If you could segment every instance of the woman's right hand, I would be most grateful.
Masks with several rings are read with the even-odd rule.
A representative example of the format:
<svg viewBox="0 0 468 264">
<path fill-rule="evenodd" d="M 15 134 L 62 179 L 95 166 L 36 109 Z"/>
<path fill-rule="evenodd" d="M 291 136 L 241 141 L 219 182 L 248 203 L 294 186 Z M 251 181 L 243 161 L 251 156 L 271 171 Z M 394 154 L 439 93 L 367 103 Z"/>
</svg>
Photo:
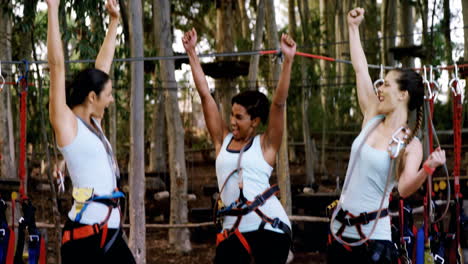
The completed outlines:
<svg viewBox="0 0 468 264">
<path fill-rule="evenodd" d="M 433 151 L 425 162 L 426 165 L 434 169 L 446 163 L 446 158 L 445 151 L 439 147 Z"/>
<path fill-rule="evenodd" d="M 348 24 L 348 26 L 354 25 L 352 26 L 359 26 L 363 20 L 365 11 L 363 8 L 355 8 L 348 12 L 347 18 Z"/>
<path fill-rule="evenodd" d="M 186 52 L 194 50 L 197 43 L 197 33 L 195 29 L 193 27 L 191 30 L 185 33 L 182 39 L 183 45 Z"/>
</svg>

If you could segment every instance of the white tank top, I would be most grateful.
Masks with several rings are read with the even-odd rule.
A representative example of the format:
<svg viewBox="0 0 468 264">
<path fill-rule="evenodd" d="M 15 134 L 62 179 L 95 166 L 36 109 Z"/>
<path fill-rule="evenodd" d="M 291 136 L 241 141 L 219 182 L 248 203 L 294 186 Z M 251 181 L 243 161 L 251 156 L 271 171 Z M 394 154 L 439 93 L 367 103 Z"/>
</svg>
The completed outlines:
<svg viewBox="0 0 468 264">
<path fill-rule="evenodd" d="M 371 119 L 367 123 L 353 143 L 351 148 L 350 161 L 354 156 L 357 158 L 355 166 L 351 176 L 352 177 L 346 192 L 341 194 L 343 201 L 342 208 L 357 216 L 361 213 L 366 212 L 370 212 L 378 210 L 384 191 L 391 163 L 390 155 L 387 151 L 376 149 L 364 142 L 359 154 L 357 150 L 361 144 L 368 130 L 377 122 L 386 116 L 378 115 Z M 370 239 L 377 240 L 391 240 L 391 230 L 390 215 L 379 219 L 375 230 Z M 356 239 L 362 239 L 354 226 L 347 226 L 341 236 Z M 395 180 L 391 179 L 388 189 L 386 191 L 386 196 L 384 201 L 383 208 L 388 208 L 390 194 L 395 184 Z M 371 221 L 367 224 L 361 225 L 363 233 L 368 236 L 375 222 Z M 335 234 L 342 225 L 337 219 L 333 226 Z"/>
<path fill-rule="evenodd" d="M 101 140 L 82 123 L 84 122 L 77 118 L 77 135 L 70 144 L 59 149 L 64 156 L 73 186 L 80 188 L 93 188 L 95 194 L 100 196 L 105 195 L 111 195 L 117 186 L 115 173 L 112 168 L 105 148 Z M 108 214 L 108 207 L 102 203 L 91 202 L 83 213 L 80 223 L 89 225 L 102 222 Z M 118 228 L 120 224 L 120 213 L 118 208 L 114 208 L 109 219 L 108 224 L 108 228 Z M 74 203 L 68 215 L 71 220 L 74 220 L 76 216 L 76 204 Z M 101 130 L 99 122 L 95 122 L 99 129 Z"/>
<path fill-rule="evenodd" d="M 243 189 L 244 195 L 247 200 L 251 201 L 258 195 L 262 193 L 270 187 L 269 180 L 273 169 L 264 159 L 259 134 L 254 139 L 250 147 L 246 148 L 243 154 L 241 162 L 241 167 L 243 171 Z M 224 140 L 220 151 L 216 159 L 216 171 L 219 189 L 221 189 L 226 179 L 231 172 L 237 169 L 237 163 L 240 151 L 233 151 L 227 149 L 233 137 L 230 132 Z M 259 208 L 265 215 L 271 218 L 278 218 L 290 227 L 291 225 L 288 217 L 280 202 L 276 196 L 272 196 Z M 221 196 L 222 203 L 227 206 L 237 200 L 239 196 L 239 189 L 238 182 L 239 178 L 237 172 L 230 177 Z M 240 232 L 248 232 L 258 230 L 262 220 L 255 212 L 251 212 L 242 218 L 239 228 Z M 223 229 L 230 229 L 238 217 L 232 216 L 225 216 L 223 223 Z M 283 233 L 283 231 L 277 228 L 273 228 L 268 222 L 264 228 L 279 233 Z"/>
</svg>

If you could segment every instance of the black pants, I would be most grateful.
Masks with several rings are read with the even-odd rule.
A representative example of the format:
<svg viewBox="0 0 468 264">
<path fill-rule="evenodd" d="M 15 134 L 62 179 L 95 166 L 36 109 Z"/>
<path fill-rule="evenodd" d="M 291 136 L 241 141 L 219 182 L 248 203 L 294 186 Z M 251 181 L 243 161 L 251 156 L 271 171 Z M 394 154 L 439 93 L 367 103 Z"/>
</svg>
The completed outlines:
<svg viewBox="0 0 468 264">
<path fill-rule="evenodd" d="M 77 240 L 72 240 L 62 245 L 61 250 L 62 263 L 66 264 L 75 263 L 79 264 L 88 263 L 97 263 L 101 264 L 106 263 L 136 263 L 131 251 L 128 247 L 122 236 L 122 231 L 117 229 L 108 229 L 106 243 L 111 239 L 116 232 L 119 232 L 115 241 L 107 252 L 100 248 L 101 234 L 93 235 L 89 237 Z M 83 226 L 82 224 L 76 223 L 69 220 L 65 223 L 64 231 Z"/>
<path fill-rule="evenodd" d="M 291 243 L 290 239 L 287 235 L 267 230 L 258 230 L 258 231 L 242 233 L 251 247 L 252 255 L 255 264 L 282 264 L 286 263 Z M 239 240 L 236 235 L 231 235 L 229 238 L 220 243 L 216 249 L 216 254 L 214 263 L 219 264 L 248 264 L 252 262 L 251 257 Z"/>
<path fill-rule="evenodd" d="M 350 247 L 346 247 L 334 239 L 333 242 L 328 246 L 327 257 L 327 264 L 350 263 L 389 264 L 394 263 L 398 263 L 398 252 L 393 242 L 386 240 L 370 240 L 366 243 L 360 246 Z M 358 241 L 357 239 L 344 238 L 342 239 L 348 243 Z"/>
</svg>

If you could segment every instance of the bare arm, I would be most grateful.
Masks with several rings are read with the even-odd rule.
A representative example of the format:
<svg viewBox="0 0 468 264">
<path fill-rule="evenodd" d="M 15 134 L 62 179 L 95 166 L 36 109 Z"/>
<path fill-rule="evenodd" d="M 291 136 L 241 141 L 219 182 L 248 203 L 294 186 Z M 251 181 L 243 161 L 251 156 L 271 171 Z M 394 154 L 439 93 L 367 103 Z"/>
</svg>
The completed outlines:
<svg viewBox="0 0 468 264">
<path fill-rule="evenodd" d="M 428 174 L 423 168 L 419 169 L 422 159 L 422 148 L 421 143 L 416 138 L 408 147 L 408 154 L 405 161 L 405 167 L 400 177 L 398 184 L 398 190 L 401 197 L 407 197 L 409 196 L 419 189 L 426 179 Z M 445 163 L 445 152 L 439 148 L 431 154 L 425 164 L 434 169 L 441 165 Z"/>
<path fill-rule="evenodd" d="M 281 48 L 282 52 L 285 56 L 279 81 L 277 87 L 273 96 L 269 114 L 268 125 L 265 134 L 264 142 L 263 146 L 265 151 L 272 149 L 273 159 L 268 158 L 266 159 L 274 160 L 274 158 L 281 145 L 284 128 L 284 115 L 290 82 L 291 71 L 296 49 L 296 44 L 287 34 L 283 34 L 281 38 Z"/>
<path fill-rule="evenodd" d="M 196 53 L 195 48 L 197 41 L 197 34 L 194 28 L 190 31 L 186 32 L 183 38 L 183 44 L 189 58 L 193 77 L 197 91 L 201 99 L 204 116 L 207 127 L 216 149 L 216 155 L 218 154 L 224 138 L 229 130 L 227 126 L 222 119 L 214 99 L 211 95 L 208 86 L 205 75 L 202 68 L 198 57 Z"/>
<path fill-rule="evenodd" d="M 348 14 L 348 24 L 350 44 L 350 51 L 352 63 L 356 76 L 356 82 L 359 105 L 364 117 L 363 126 L 367 121 L 368 119 L 373 117 L 376 113 L 376 109 L 379 102 L 377 97 L 374 92 L 373 87 L 373 83 L 370 77 L 368 69 L 368 64 L 361 44 L 359 32 L 359 26 L 364 17 L 364 9 L 360 8 L 352 9 Z"/>
<path fill-rule="evenodd" d="M 57 140 L 58 146 L 65 146 L 72 142 L 72 141 L 76 135 L 77 127 L 77 123 L 73 113 L 66 103 L 65 78 L 65 67 L 63 50 L 59 27 L 58 12 L 60 0 L 47 0 L 48 8 L 48 28 L 47 39 L 48 61 L 50 72 L 49 117 L 55 132 Z"/>
<path fill-rule="evenodd" d="M 110 16 L 110 21 L 108 30 L 105 38 L 95 62 L 95 68 L 103 71 L 109 73 L 114 55 L 115 51 L 116 41 L 117 29 L 119 22 L 119 17 L 120 17 L 116 0 L 108 0 L 106 7 Z"/>
</svg>

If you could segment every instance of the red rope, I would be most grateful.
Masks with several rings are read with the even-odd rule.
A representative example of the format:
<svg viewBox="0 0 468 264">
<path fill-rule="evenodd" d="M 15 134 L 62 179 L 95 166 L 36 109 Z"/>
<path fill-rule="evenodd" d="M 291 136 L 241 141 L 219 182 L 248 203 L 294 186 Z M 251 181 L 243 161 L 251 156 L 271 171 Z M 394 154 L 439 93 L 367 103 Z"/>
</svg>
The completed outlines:
<svg viewBox="0 0 468 264">
<path fill-rule="evenodd" d="M 24 79 L 21 80 L 21 85 L 23 89 L 21 93 L 20 106 L 20 130 L 19 163 L 19 171 L 20 189 L 19 187 L 20 198 L 23 199 L 26 195 L 25 183 L 26 179 L 26 129 L 27 113 L 26 109 L 27 103 L 27 93 L 26 89 L 27 85 L 27 81 Z"/>
<path fill-rule="evenodd" d="M 461 94 L 453 93 L 453 119 L 454 141 L 454 166 L 453 170 L 454 182 L 454 187 L 455 191 L 454 196 L 456 204 L 456 234 L 457 246 L 460 247 L 460 237 L 461 233 L 460 226 L 461 222 L 460 215 L 460 204 L 459 200 L 462 196 L 460 188 L 460 180 L 461 154 L 461 143 L 462 145 L 461 128 L 462 116 L 463 108 Z M 456 81 L 452 87 L 456 90 L 457 83 Z"/>
<path fill-rule="evenodd" d="M 334 58 L 323 56 L 317 55 L 306 53 L 300 52 L 296 52 L 296 55 L 305 57 L 317 59 L 329 61 L 333 62 L 337 60 Z"/>
</svg>

